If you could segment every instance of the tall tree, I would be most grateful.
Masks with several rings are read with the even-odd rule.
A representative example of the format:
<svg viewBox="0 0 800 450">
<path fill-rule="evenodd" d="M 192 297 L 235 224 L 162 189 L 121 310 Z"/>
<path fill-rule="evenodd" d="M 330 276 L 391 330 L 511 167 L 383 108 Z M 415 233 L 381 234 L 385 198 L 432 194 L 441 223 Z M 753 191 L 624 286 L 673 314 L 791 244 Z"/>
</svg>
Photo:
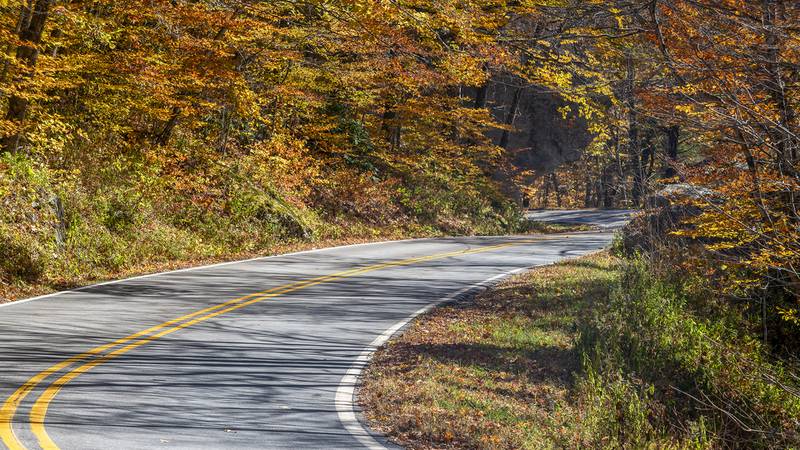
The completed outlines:
<svg viewBox="0 0 800 450">
<path fill-rule="evenodd" d="M 42 37 L 52 5 L 55 0 L 35 0 L 35 2 L 30 1 L 21 7 L 21 17 L 19 23 L 18 35 L 20 43 L 16 51 L 16 59 L 21 69 L 13 81 L 18 85 L 24 80 L 33 76 L 39 54 Z M 29 102 L 25 92 L 16 91 L 9 96 L 6 118 L 14 124 L 15 128 L 4 140 L 5 151 L 14 152 L 18 149 L 22 135 L 23 123 L 27 114 Z"/>
</svg>

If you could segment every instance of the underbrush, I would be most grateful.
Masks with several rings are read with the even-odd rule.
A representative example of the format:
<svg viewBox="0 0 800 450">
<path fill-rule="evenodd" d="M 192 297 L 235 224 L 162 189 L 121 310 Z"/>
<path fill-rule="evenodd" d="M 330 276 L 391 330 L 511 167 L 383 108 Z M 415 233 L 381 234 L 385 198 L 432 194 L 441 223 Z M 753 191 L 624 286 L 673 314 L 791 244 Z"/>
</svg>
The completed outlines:
<svg viewBox="0 0 800 450">
<path fill-rule="evenodd" d="M 333 243 L 446 234 L 498 234 L 516 230 L 522 220 L 516 210 L 498 198 L 491 185 L 479 185 L 471 190 L 448 190 L 441 184 L 432 185 L 427 197 L 409 196 L 409 188 L 396 177 L 376 178 L 347 167 L 326 167 L 324 174 L 293 162 L 294 166 L 269 166 L 270 154 L 253 154 L 254 161 L 245 158 L 234 165 L 211 165 L 188 172 L 169 163 L 159 167 L 153 156 L 123 157 L 108 161 L 83 161 L 93 169 L 45 164 L 36 156 L 0 154 L 0 300 L 19 298 L 111 278 L 191 264 L 257 255 Z M 417 173 L 412 181 L 416 183 L 434 183 L 425 173 Z M 263 166 L 288 174 L 278 176 Z"/>
<path fill-rule="evenodd" d="M 533 233 L 544 233 L 546 234 L 568 232 L 591 231 L 598 228 L 590 225 L 580 224 L 554 223 L 531 221 L 529 221 L 525 226 L 525 231 Z"/>
<path fill-rule="evenodd" d="M 679 280 L 651 272 L 651 265 L 641 259 L 622 260 L 604 253 L 532 271 L 503 283 L 468 304 L 441 308 L 415 323 L 410 330 L 377 353 L 366 374 L 361 396 L 367 416 L 375 427 L 409 448 L 797 448 L 800 444 L 800 400 L 796 366 L 772 359 L 761 343 L 742 330 L 731 316 L 709 314 L 708 299 L 693 298 Z"/>
<path fill-rule="evenodd" d="M 667 436 L 681 447 L 790 448 L 800 446 L 800 388 L 795 367 L 771 358 L 768 351 L 759 340 L 747 333 L 735 317 L 708 313 L 708 298 L 694 298 L 675 280 L 667 281 L 650 272 L 652 266 L 640 258 L 625 263 L 620 284 L 614 288 L 607 302 L 598 302 L 580 322 L 579 348 L 585 360 L 587 398 L 597 417 L 612 433 L 609 439 L 618 444 L 630 443 L 636 446 L 648 441 L 652 434 Z"/>
</svg>

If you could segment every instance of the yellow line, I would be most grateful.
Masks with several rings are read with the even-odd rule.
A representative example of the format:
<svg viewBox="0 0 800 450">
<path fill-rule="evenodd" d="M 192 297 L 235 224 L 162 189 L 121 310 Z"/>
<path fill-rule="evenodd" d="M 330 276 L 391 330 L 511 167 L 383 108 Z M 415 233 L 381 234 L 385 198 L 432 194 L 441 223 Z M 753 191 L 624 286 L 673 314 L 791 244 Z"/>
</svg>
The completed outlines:
<svg viewBox="0 0 800 450">
<path fill-rule="evenodd" d="M 182 316 L 95 348 L 54 365 L 31 378 L 14 392 L 4 403 L 0 411 L 0 437 L 10 450 L 25 450 L 24 446 L 16 437 L 13 430 L 13 419 L 20 404 L 37 386 L 50 376 L 76 363 L 91 357 L 96 358 L 73 369 L 48 386 L 34 404 L 29 417 L 32 430 L 43 449 L 59 449 L 46 432 L 44 423 L 48 407 L 62 387 L 80 375 L 97 366 L 154 340 L 217 316 L 275 297 L 312 286 L 385 268 L 414 264 L 420 262 L 460 255 L 472 254 L 532 242 L 526 240 L 468 250 L 464 250 L 377 264 L 361 268 L 357 268 L 276 287 L 241 297 Z M 99 357 L 105 351 L 134 340 L 135 341 Z"/>
<path fill-rule="evenodd" d="M 38 384 L 51 375 L 60 371 L 77 362 L 99 354 L 109 349 L 182 321 L 256 296 L 279 289 L 283 286 L 251 294 L 191 313 L 138 332 L 72 357 L 48 368 L 31 378 L 7 398 L 0 409 L 0 439 L 12 450 L 23 450 L 24 448 L 16 438 L 12 429 L 13 418 L 21 402 Z"/>
</svg>

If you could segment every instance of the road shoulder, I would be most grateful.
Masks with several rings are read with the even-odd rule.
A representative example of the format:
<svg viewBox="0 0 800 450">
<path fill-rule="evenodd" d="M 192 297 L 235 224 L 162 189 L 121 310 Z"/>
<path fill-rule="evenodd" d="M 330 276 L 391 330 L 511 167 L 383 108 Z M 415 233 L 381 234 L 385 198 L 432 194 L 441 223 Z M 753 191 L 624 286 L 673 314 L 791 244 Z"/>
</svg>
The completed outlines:
<svg viewBox="0 0 800 450">
<path fill-rule="evenodd" d="M 606 294 L 615 273 L 616 260 L 604 253 L 575 260 L 540 268 L 512 277 L 470 301 L 442 307 L 416 321 L 405 333 L 377 352 L 365 374 L 359 397 L 370 425 L 407 448 L 525 448 L 534 443 L 548 442 L 556 446 L 571 446 L 584 440 L 572 415 L 581 413 L 574 401 L 575 373 L 580 367 L 579 353 L 575 346 L 576 335 L 575 320 L 585 302 Z"/>
</svg>

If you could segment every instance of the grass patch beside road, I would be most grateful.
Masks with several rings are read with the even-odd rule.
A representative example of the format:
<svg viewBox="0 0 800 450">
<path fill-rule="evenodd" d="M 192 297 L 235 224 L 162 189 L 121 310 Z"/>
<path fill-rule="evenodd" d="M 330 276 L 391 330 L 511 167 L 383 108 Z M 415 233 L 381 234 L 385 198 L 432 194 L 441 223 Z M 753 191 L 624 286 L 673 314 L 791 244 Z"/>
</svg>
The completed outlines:
<svg viewBox="0 0 800 450">
<path fill-rule="evenodd" d="M 525 227 L 525 231 L 532 233 L 542 233 L 547 234 L 586 231 L 590 231 L 598 229 L 597 226 L 582 224 L 577 224 L 550 222 L 544 222 L 529 220 Z"/>
<path fill-rule="evenodd" d="M 800 448 L 800 392 L 790 366 L 767 360 L 758 342 L 733 332 L 734 328 L 723 320 L 704 316 L 678 284 L 654 277 L 643 262 L 624 260 L 602 253 L 519 274 L 466 303 L 443 307 L 416 321 L 404 334 L 377 352 L 366 373 L 359 397 L 370 425 L 408 448 L 474 448 L 497 449 L 558 448 Z"/>
<path fill-rule="evenodd" d="M 445 447 L 472 448 L 526 448 L 548 443 L 552 446 L 570 446 L 586 440 L 580 427 L 579 410 L 571 401 L 575 381 L 572 374 L 580 368 L 580 358 L 577 350 L 575 321 L 584 304 L 607 296 L 611 285 L 618 276 L 617 261 L 605 253 L 577 261 L 546 267 L 517 276 L 466 304 L 444 307 L 418 321 L 396 341 L 377 352 L 367 373 L 361 396 L 368 418 L 374 426 L 403 444 L 413 448 Z"/>
</svg>

